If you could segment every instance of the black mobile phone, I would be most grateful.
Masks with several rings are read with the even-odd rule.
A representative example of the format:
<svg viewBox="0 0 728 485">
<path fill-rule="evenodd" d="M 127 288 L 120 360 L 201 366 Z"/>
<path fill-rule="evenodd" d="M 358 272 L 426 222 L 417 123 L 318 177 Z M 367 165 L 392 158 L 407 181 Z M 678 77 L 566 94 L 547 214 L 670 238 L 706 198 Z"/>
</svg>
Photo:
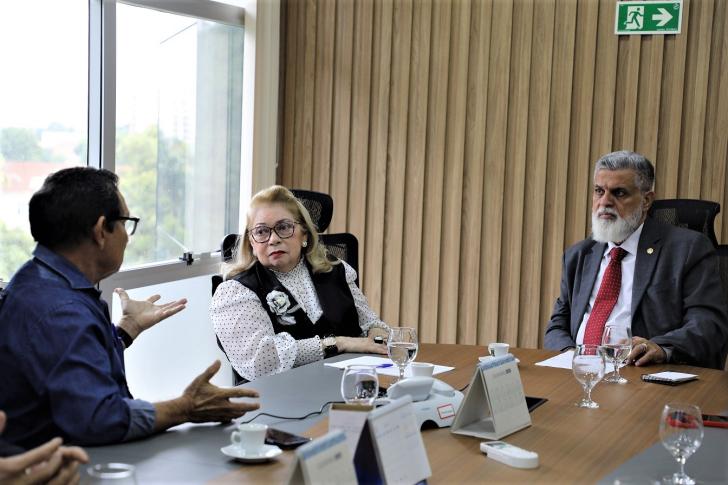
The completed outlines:
<svg viewBox="0 0 728 485">
<path fill-rule="evenodd" d="M 312 439 L 310 438 L 294 434 L 281 430 L 272 428 L 268 428 L 266 435 L 265 443 L 278 446 L 284 449 L 293 449 L 308 442 Z"/>
<path fill-rule="evenodd" d="M 703 414 L 702 416 L 703 422 L 705 426 L 714 427 L 728 428 L 728 416 Z"/>
<path fill-rule="evenodd" d="M 544 403 L 548 400 L 547 398 L 543 398 L 528 396 L 526 396 L 526 402 L 528 409 L 529 413 Z"/>
</svg>

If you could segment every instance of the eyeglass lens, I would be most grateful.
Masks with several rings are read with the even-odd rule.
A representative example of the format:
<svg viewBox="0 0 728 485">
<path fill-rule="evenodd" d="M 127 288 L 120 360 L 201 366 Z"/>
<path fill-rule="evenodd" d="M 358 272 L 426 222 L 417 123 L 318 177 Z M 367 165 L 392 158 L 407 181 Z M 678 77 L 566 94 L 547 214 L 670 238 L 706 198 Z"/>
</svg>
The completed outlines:
<svg viewBox="0 0 728 485">
<path fill-rule="evenodd" d="M 124 220 L 124 226 L 127 233 L 130 236 L 134 234 L 136 230 L 137 226 L 137 221 L 135 220 Z"/>
<path fill-rule="evenodd" d="M 290 238 L 294 234 L 295 224 L 290 222 L 278 222 L 273 228 L 263 225 L 261 225 L 254 227 L 251 233 L 254 240 L 259 243 L 267 242 L 271 235 L 271 230 L 275 231 L 279 238 L 284 239 Z"/>
</svg>

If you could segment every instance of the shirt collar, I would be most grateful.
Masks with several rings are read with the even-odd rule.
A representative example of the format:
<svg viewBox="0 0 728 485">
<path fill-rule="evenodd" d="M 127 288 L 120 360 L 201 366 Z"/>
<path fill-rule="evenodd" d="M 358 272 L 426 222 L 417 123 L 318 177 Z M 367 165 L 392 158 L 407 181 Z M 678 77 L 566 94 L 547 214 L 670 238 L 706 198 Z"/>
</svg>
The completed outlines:
<svg viewBox="0 0 728 485">
<path fill-rule="evenodd" d="M 618 246 L 625 250 L 628 254 L 633 255 L 637 254 L 638 245 L 641 234 L 644 224 L 643 222 L 626 240 L 622 242 L 622 244 Z M 612 249 L 618 245 L 612 242 L 608 242 L 606 252 L 607 255 Z"/>
<path fill-rule="evenodd" d="M 280 277 L 292 276 L 296 275 L 301 272 L 302 268 L 305 268 L 305 260 L 303 256 L 302 256 L 297 264 L 291 271 L 287 272 L 281 272 L 271 269 L 271 270 L 276 277 L 280 279 Z"/>
<path fill-rule="evenodd" d="M 100 293 L 95 287 L 78 268 L 65 258 L 46 247 L 40 244 L 38 244 L 33 252 L 34 257 L 66 280 L 72 289 L 92 289 L 100 295 Z"/>
</svg>

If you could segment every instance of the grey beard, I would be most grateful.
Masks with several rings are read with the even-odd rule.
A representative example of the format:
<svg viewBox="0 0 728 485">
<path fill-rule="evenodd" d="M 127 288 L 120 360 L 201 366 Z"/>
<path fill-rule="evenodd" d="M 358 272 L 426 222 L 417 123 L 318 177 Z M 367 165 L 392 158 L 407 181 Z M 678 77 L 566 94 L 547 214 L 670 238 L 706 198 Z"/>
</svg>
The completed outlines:
<svg viewBox="0 0 728 485">
<path fill-rule="evenodd" d="M 643 213 L 641 205 L 631 214 L 624 218 L 620 217 L 615 210 L 611 209 L 602 211 L 616 216 L 616 220 L 612 221 L 603 220 L 598 218 L 598 212 L 592 212 L 592 239 L 598 242 L 606 243 L 611 242 L 616 243 L 620 243 L 627 239 L 639 226 Z"/>
</svg>

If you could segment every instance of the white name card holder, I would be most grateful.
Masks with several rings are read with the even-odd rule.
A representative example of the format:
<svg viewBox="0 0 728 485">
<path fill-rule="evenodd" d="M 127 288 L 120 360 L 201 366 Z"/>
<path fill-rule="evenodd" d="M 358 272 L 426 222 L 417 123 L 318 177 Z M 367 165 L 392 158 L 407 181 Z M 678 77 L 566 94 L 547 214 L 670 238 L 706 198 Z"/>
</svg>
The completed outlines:
<svg viewBox="0 0 728 485">
<path fill-rule="evenodd" d="M 357 479 L 350 450 L 346 442 L 346 435 L 341 431 L 334 431 L 297 448 L 295 452 L 296 457 L 293 472 L 287 483 L 297 485 L 301 484 L 308 485 L 331 484 L 357 485 Z"/>
<path fill-rule="evenodd" d="M 497 440 L 531 425 L 531 421 L 517 364 L 512 353 L 479 363 L 471 380 L 468 392 L 457 413 L 451 429 L 453 433 Z"/>
<path fill-rule="evenodd" d="M 352 455 L 354 455 L 362 430 L 370 412 L 373 410 L 373 406 L 351 404 L 333 403 L 329 411 L 329 432 L 337 430 L 343 431 L 346 436 L 346 440 Z"/>
<path fill-rule="evenodd" d="M 354 458 L 354 464 L 359 483 L 368 484 L 415 484 L 425 481 L 432 473 L 410 396 L 406 395 L 370 412 L 361 434 Z"/>
</svg>

